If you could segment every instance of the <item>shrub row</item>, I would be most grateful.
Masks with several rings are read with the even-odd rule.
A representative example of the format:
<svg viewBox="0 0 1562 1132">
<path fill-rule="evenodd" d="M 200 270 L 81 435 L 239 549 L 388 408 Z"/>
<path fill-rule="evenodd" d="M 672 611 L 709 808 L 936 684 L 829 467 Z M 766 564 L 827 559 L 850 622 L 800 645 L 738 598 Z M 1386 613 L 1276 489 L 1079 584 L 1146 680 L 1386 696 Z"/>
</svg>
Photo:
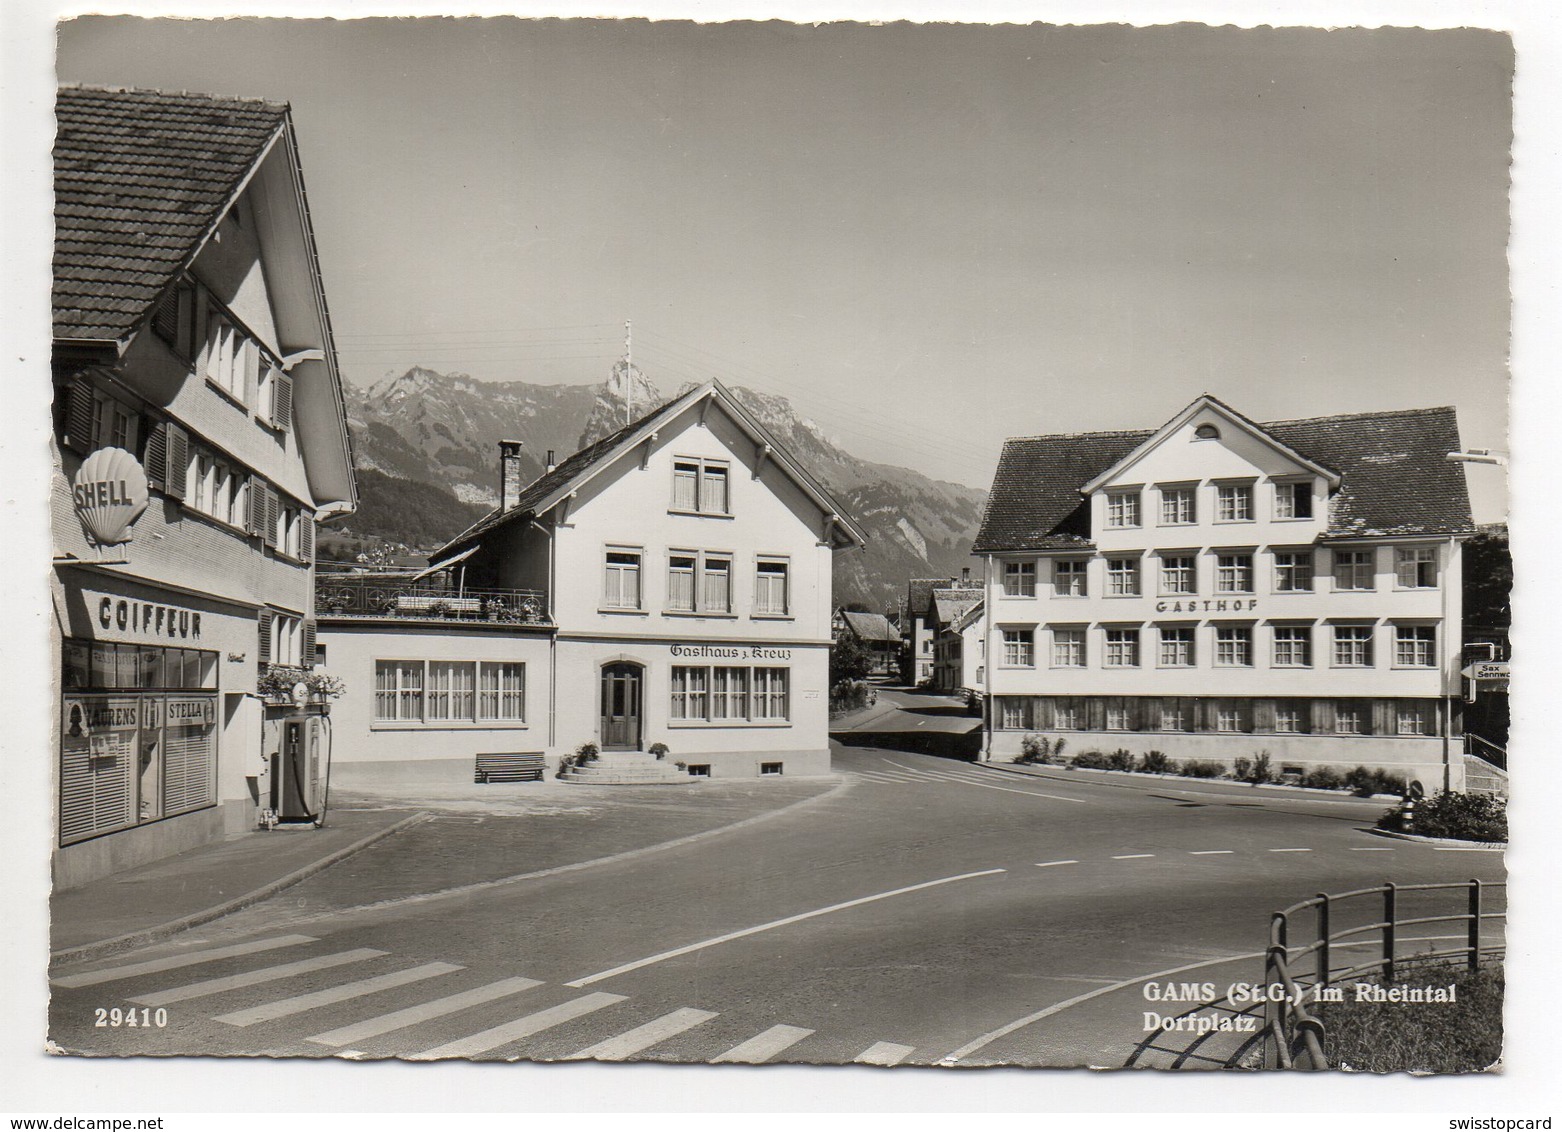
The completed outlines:
<svg viewBox="0 0 1562 1132">
<path fill-rule="evenodd" d="M 1506 800 L 1489 794 L 1441 791 L 1416 803 L 1409 831 L 1418 835 L 1483 842 L 1505 842 L 1508 838 Z M 1378 820 L 1378 828 L 1400 831 L 1404 829 L 1400 807 L 1393 807 Z"/>
</svg>

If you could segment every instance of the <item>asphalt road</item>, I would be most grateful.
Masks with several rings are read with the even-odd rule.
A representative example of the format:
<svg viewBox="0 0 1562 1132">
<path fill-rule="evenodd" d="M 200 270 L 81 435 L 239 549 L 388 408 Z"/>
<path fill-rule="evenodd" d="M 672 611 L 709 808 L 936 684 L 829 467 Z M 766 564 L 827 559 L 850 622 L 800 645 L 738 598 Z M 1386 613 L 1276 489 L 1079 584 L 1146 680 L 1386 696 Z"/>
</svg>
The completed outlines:
<svg viewBox="0 0 1562 1132">
<path fill-rule="evenodd" d="M 1145 1037 L 1144 1011 L 1175 1012 L 1145 998 L 1143 982 L 1259 980 L 1270 912 L 1315 894 L 1379 884 L 1503 879 L 1499 852 L 1450 852 L 1369 832 L 1385 803 L 1172 779 L 1136 779 L 1046 768 L 1036 776 L 958 760 L 974 722 L 945 698 L 885 691 L 880 707 L 837 736 L 840 786 L 775 818 L 700 841 L 597 866 L 450 896 L 426 895 L 357 907 L 346 889 L 326 915 L 280 897 L 159 947 L 54 972 L 50 1038 L 66 1050 L 114 1054 L 256 1054 L 553 1059 L 566 1058 L 1122 1066 Z M 101 1025 L 95 1010 L 117 1008 L 152 1025 Z M 1404 933 L 1402 951 L 1424 949 L 1431 929 Z M 310 883 L 350 885 L 327 870 Z"/>
</svg>

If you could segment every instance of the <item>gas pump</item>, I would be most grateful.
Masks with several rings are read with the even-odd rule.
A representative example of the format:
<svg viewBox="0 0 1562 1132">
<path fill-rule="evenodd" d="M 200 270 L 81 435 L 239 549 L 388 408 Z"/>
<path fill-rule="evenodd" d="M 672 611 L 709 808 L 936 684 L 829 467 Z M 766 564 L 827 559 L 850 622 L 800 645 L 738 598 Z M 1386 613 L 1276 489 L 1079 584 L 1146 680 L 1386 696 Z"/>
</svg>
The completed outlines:
<svg viewBox="0 0 1562 1132">
<path fill-rule="evenodd" d="M 330 721 L 323 705 L 308 702 L 307 691 L 295 690 L 293 707 L 269 722 L 267 730 L 276 744 L 268 755 L 270 775 L 269 807 L 262 816 L 269 829 L 281 824 L 297 828 L 305 822 L 318 829 L 324 825 L 328 795 L 330 759 Z"/>
</svg>

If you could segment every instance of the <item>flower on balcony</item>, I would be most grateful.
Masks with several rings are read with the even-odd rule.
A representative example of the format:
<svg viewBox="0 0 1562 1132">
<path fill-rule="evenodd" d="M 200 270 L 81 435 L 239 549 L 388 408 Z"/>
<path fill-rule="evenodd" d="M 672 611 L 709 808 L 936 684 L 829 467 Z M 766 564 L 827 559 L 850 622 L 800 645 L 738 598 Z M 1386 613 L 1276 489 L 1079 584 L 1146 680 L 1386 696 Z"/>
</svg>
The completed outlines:
<svg viewBox="0 0 1562 1132">
<path fill-rule="evenodd" d="M 339 677 L 294 666 L 273 664 L 259 676 L 257 683 L 257 693 L 269 702 L 287 702 L 291 700 L 293 688 L 300 683 L 304 684 L 311 700 L 322 702 L 338 697 L 345 693 L 345 682 Z"/>
</svg>

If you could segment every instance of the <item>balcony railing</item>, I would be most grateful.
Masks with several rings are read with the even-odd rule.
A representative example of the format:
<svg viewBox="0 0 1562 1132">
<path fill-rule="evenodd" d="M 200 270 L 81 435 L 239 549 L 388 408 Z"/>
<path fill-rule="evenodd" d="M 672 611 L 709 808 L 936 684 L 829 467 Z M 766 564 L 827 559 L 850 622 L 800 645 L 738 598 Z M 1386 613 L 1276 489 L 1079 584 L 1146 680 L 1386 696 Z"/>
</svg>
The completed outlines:
<svg viewBox="0 0 1562 1132">
<path fill-rule="evenodd" d="M 471 623 L 478 622 L 524 625 L 551 625 L 545 593 L 537 590 L 448 588 L 431 579 L 390 578 L 372 575 L 321 573 L 316 578 L 315 612 L 320 618 L 359 618 Z"/>
</svg>

